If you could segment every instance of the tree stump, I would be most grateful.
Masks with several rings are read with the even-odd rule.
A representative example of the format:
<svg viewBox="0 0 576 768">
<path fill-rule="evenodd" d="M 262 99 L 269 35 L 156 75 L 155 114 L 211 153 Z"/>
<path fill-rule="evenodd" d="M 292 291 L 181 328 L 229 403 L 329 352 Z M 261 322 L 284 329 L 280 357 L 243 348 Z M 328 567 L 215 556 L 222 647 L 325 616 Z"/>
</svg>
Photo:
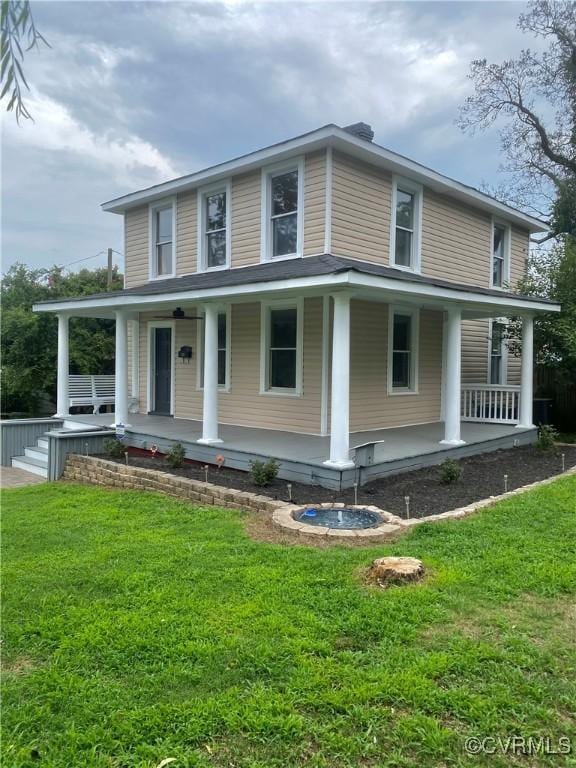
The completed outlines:
<svg viewBox="0 0 576 768">
<path fill-rule="evenodd" d="M 410 557 L 384 557 L 374 560 L 368 574 L 368 579 L 382 586 L 386 586 L 394 584 L 403 584 L 418 581 L 424 576 L 424 568 L 422 562 L 418 559 Z"/>
</svg>

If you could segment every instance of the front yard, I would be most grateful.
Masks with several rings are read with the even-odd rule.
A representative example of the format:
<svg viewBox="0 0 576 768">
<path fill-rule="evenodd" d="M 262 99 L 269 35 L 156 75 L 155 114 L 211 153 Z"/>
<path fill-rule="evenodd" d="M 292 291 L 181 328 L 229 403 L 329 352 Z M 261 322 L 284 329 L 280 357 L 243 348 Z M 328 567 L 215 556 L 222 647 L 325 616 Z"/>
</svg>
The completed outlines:
<svg viewBox="0 0 576 768">
<path fill-rule="evenodd" d="M 3 497 L 3 764 L 12 768 L 47 766 L 54 768 L 152 768 L 168 757 L 173 767 L 258 768 L 392 766 L 569 766 L 576 751 L 576 614 L 576 478 L 572 477 L 504 502 L 464 520 L 421 525 L 395 543 L 364 548 L 284 546 L 253 541 L 245 534 L 241 513 L 197 508 L 157 495 L 53 484 L 6 492 Z M 385 553 L 423 558 L 429 575 L 423 584 L 384 591 L 362 586 L 360 569 Z M 549 737 L 548 752 L 557 751 L 560 736 L 572 738 L 572 755 L 466 754 L 465 739 L 469 737 Z"/>
</svg>

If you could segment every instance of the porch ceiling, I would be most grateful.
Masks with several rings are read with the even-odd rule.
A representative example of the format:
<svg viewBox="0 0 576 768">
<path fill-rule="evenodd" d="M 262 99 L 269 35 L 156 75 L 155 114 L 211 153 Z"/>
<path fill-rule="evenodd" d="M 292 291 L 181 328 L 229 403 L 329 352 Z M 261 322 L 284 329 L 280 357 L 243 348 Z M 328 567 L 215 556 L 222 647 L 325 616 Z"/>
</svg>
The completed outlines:
<svg viewBox="0 0 576 768">
<path fill-rule="evenodd" d="M 500 290 L 460 284 L 408 272 L 387 266 L 325 254 L 315 256 L 265 263 L 242 268 L 195 274 L 164 280 L 153 281 L 125 290 L 70 299 L 45 302 L 34 305 L 34 311 L 67 313 L 75 315 L 110 317 L 119 309 L 138 311 L 172 309 L 183 304 L 204 301 L 253 301 L 273 295 L 318 295 L 346 289 L 354 296 L 389 302 L 407 302 L 439 308 L 458 303 L 471 316 L 492 316 L 541 312 L 560 311 L 560 305 L 543 298 L 522 296 Z"/>
</svg>

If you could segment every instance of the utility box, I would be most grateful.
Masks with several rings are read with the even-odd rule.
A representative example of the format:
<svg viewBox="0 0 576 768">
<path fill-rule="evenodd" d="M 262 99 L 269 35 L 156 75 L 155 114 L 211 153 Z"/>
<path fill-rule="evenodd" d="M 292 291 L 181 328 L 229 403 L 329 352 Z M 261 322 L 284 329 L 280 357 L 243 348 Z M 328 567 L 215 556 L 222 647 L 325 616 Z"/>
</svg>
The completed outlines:
<svg viewBox="0 0 576 768">
<path fill-rule="evenodd" d="M 362 444 L 355 447 L 355 466 L 362 467 L 370 466 L 374 464 L 375 447 L 380 444 L 384 444 L 384 440 Z"/>
</svg>

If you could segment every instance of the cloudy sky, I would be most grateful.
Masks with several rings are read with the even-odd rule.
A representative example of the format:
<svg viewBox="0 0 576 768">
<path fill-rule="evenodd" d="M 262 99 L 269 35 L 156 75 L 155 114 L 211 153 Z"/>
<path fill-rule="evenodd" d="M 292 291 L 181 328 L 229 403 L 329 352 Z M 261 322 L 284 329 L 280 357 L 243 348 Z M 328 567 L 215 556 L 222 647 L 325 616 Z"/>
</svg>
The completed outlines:
<svg viewBox="0 0 576 768">
<path fill-rule="evenodd" d="M 33 2 L 36 25 L 52 46 L 26 55 L 26 70 L 32 89 L 27 102 L 35 121 L 17 125 L 11 116 L 3 117 L 2 148 L 3 217 L 2 226 L 3 270 L 16 260 L 36 267 L 72 263 L 110 247 L 122 252 L 121 217 L 100 212 L 99 204 L 118 195 L 193 171 L 332 122 L 342 125 L 361 120 L 373 124 L 377 142 L 471 185 L 498 182 L 498 142 L 495 132 L 473 139 L 460 133 L 453 120 L 470 87 L 467 76 L 471 59 L 484 57 L 495 62 L 514 55 L 530 42 L 516 29 L 517 16 L 526 7 L 522 3 L 454 2 L 271 2 L 183 3 L 161 2 Z M 105 264 L 102 255 L 85 265 Z"/>
</svg>

